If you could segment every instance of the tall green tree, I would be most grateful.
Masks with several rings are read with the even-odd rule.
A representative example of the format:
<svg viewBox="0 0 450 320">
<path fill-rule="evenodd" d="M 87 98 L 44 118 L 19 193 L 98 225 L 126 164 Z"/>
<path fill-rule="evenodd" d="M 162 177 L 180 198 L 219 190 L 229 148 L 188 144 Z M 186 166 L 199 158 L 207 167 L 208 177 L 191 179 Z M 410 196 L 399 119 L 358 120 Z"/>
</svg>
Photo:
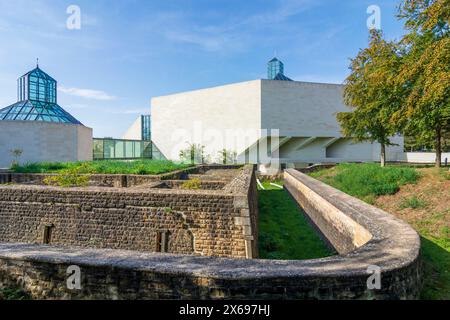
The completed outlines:
<svg viewBox="0 0 450 320">
<path fill-rule="evenodd" d="M 401 64 L 401 58 L 398 53 L 398 49 L 395 43 L 384 41 L 381 31 L 372 30 L 368 48 L 360 50 L 357 56 L 351 60 L 350 69 L 351 73 L 345 81 L 344 98 L 345 103 L 352 108 L 352 112 L 338 113 L 337 118 L 341 125 L 343 134 L 357 142 L 366 141 L 377 142 L 381 144 L 380 164 L 385 167 L 386 155 L 386 146 L 392 145 L 391 138 L 397 131 L 396 125 L 391 122 L 392 115 L 400 106 L 403 88 L 395 86 L 395 78 Z"/>
<path fill-rule="evenodd" d="M 404 101 L 399 109 L 393 114 L 392 121 L 402 128 L 404 132 L 414 135 L 418 141 L 425 143 L 430 140 L 434 141 L 434 148 L 436 152 L 436 166 L 441 167 L 442 142 L 444 134 L 449 131 L 450 117 L 450 43 L 449 32 L 450 0 L 403 0 L 399 7 L 399 17 L 405 21 L 405 26 L 408 32 L 400 42 L 403 52 L 403 61 L 396 80 L 396 85 L 401 87 L 404 91 Z"/>
</svg>

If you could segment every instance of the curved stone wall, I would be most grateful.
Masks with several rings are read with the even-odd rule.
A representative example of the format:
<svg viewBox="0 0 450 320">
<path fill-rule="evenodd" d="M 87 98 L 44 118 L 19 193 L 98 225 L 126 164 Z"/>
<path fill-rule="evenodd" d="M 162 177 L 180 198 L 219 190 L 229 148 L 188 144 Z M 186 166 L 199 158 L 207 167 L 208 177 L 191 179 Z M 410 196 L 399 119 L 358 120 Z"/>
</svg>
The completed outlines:
<svg viewBox="0 0 450 320">
<path fill-rule="evenodd" d="M 416 232 L 404 222 L 381 210 L 366 204 L 297 171 L 289 169 L 285 171 L 286 187 L 297 201 L 304 206 L 313 221 L 336 248 L 340 254 L 336 256 L 314 260 L 292 261 L 221 258 L 149 253 L 104 249 L 86 249 L 25 244 L 0 244 L 0 286 L 20 283 L 37 298 L 159 299 L 221 299 L 225 298 L 270 299 L 413 299 L 419 297 L 421 274 L 419 254 L 421 243 Z M 81 290 L 70 290 L 66 288 L 66 273 L 68 265 L 78 265 L 81 270 Z M 367 284 L 374 268 L 380 271 L 380 288 L 369 288 Z"/>
</svg>

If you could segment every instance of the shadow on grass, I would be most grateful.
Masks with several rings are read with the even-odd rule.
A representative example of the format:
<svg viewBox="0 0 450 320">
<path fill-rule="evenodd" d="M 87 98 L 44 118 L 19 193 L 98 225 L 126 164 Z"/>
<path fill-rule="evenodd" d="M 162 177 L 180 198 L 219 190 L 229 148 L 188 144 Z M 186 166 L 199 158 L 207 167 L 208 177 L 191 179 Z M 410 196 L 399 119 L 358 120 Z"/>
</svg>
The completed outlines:
<svg viewBox="0 0 450 320">
<path fill-rule="evenodd" d="M 259 244 L 260 258 L 265 259 L 300 260 L 326 257 L 335 254 L 329 250 L 315 230 L 311 226 L 304 213 L 297 205 L 286 190 L 259 190 L 259 209 L 260 213 L 259 220 Z"/>
<path fill-rule="evenodd" d="M 450 252 L 436 243 L 426 238 L 421 237 L 422 247 L 422 259 L 424 270 L 423 276 L 424 284 L 420 298 L 430 300 L 430 299 L 449 300 L 450 298 Z"/>
</svg>

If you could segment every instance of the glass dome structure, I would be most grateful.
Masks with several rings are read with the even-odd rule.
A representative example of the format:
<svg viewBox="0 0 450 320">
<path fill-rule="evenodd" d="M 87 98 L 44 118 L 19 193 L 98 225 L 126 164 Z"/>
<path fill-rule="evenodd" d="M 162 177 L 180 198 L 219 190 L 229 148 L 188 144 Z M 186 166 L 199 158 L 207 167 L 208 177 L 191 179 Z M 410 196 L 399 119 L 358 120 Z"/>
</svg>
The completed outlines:
<svg viewBox="0 0 450 320">
<path fill-rule="evenodd" d="M 292 81 L 293 80 L 289 78 L 284 75 L 284 63 L 275 57 L 269 61 L 268 64 L 267 70 L 268 80 L 273 80 Z"/>
<path fill-rule="evenodd" d="M 59 123 L 82 124 L 61 107 L 57 103 L 57 81 L 40 69 L 38 65 L 35 69 L 25 74 L 17 80 L 17 90 L 18 102 L 0 110 L 0 120 L 7 120 L 12 121 L 16 120 L 27 121 L 39 121 Z"/>
</svg>

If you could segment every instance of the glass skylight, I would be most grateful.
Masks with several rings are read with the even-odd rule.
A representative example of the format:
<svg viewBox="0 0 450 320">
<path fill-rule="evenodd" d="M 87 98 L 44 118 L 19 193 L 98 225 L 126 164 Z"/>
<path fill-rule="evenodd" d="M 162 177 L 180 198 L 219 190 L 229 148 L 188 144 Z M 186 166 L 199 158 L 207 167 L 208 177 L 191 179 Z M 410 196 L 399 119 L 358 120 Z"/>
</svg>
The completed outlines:
<svg viewBox="0 0 450 320">
<path fill-rule="evenodd" d="M 82 124 L 57 104 L 57 82 L 37 66 L 35 69 L 29 72 L 18 79 L 18 102 L 0 110 L 0 120 L 42 121 L 46 122 Z"/>
</svg>

